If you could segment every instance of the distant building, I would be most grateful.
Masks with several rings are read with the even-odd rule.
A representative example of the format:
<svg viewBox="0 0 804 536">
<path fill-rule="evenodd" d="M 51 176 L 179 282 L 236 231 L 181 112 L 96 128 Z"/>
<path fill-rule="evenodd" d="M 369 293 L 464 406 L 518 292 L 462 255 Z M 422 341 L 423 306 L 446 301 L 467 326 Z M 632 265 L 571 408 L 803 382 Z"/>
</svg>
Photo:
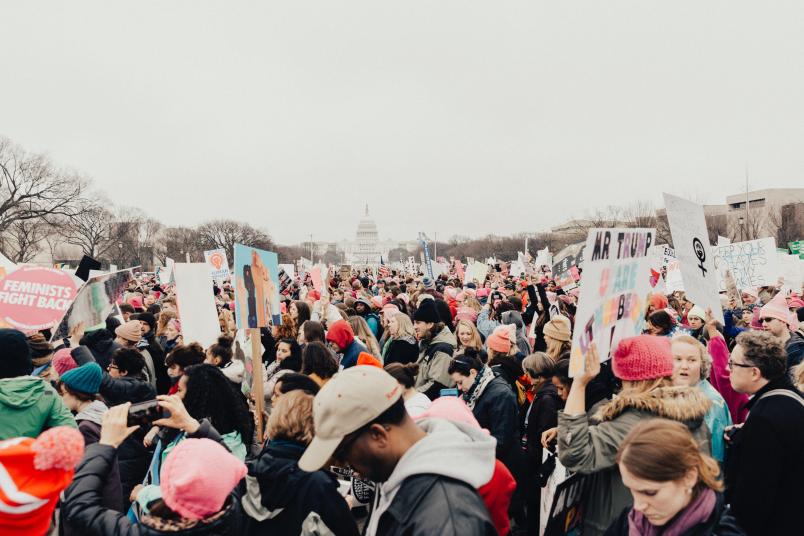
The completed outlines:
<svg viewBox="0 0 804 536">
<path fill-rule="evenodd" d="M 766 237 L 776 237 L 778 247 L 785 247 L 788 240 L 797 240 L 802 238 L 802 223 L 804 219 L 804 188 L 793 189 L 766 189 L 731 195 L 726 197 L 726 208 L 729 228 L 732 234 L 731 238 L 737 240 L 743 240 Z M 795 236 L 799 238 L 790 238 L 786 235 Z"/>
</svg>

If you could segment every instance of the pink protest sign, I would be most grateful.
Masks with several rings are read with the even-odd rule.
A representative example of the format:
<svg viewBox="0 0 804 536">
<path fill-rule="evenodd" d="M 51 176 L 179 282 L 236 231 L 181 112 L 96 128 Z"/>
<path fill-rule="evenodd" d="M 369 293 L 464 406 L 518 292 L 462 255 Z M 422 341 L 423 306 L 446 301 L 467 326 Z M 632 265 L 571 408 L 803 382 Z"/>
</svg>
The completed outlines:
<svg viewBox="0 0 804 536">
<path fill-rule="evenodd" d="M 19 268 L 0 281 L 0 322 L 22 331 L 32 331 L 49 328 L 63 316 L 70 306 L 76 295 L 76 284 L 69 274 L 61 270 L 49 268 L 27 266 Z"/>
</svg>

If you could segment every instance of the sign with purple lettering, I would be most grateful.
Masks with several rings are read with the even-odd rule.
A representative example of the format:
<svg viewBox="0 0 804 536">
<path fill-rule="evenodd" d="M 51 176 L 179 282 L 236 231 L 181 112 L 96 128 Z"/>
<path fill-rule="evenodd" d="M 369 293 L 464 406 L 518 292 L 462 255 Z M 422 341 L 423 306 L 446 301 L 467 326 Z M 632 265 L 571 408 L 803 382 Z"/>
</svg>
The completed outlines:
<svg viewBox="0 0 804 536">
<path fill-rule="evenodd" d="M 589 230 L 585 251 L 583 278 L 575 320 L 569 371 L 572 378 L 583 371 L 585 357 L 592 343 L 596 344 L 602 362 L 609 358 L 610 349 L 616 346 L 620 339 L 641 333 L 644 322 L 644 312 L 648 295 L 651 290 L 650 281 L 650 249 L 655 239 L 655 229 L 597 228 Z"/>
</svg>

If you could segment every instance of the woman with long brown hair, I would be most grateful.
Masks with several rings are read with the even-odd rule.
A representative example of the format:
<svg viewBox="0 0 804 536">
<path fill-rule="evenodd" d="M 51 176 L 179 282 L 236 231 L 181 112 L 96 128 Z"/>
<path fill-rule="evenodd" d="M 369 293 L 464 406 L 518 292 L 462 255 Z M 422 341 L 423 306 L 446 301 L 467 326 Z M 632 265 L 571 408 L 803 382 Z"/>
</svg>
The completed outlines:
<svg viewBox="0 0 804 536">
<path fill-rule="evenodd" d="M 629 432 L 618 449 L 616 460 L 624 484 L 630 491 L 633 498 L 633 506 L 626 508 L 606 532 L 606 536 L 625 536 L 639 534 L 644 536 L 673 535 L 704 535 L 733 536 L 745 534 L 731 514 L 722 494 L 724 484 L 718 479 L 719 469 L 717 461 L 701 452 L 695 439 L 684 424 L 665 419 L 652 419 L 640 423 Z"/>
</svg>

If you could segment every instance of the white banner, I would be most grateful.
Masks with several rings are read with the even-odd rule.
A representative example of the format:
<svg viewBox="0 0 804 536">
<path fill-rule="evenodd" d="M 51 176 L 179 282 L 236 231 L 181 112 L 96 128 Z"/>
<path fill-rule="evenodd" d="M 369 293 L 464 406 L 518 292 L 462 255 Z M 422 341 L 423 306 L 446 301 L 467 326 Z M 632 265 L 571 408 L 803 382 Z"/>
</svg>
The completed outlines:
<svg viewBox="0 0 804 536">
<path fill-rule="evenodd" d="M 183 340 L 185 344 L 197 342 L 206 348 L 215 342 L 221 333 L 213 291 L 213 283 L 210 271 L 207 263 L 175 263 L 174 268 L 174 275 L 178 310 L 181 321 Z"/>
<path fill-rule="evenodd" d="M 690 201 L 665 193 L 664 200 L 676 256 L 679 262 L 687 299 L 704 309 L 711 308 L 715 319 L 723 324 L 723 316 L 718 291 L 718 278 L 714 260 L 714 252 L 710 245 L 702 206 Z"/>
<path fill-rule="evenodd" d="M 718 272 L 719 290 L 726 291 L 725 275 L 727 270 L 731 272 L 738 290 L 775 285 L 781 273 L 781 268 L 774 238 L 770 237 L 718 246 L 715 250 L 715 266 Z"/>
</svg>

